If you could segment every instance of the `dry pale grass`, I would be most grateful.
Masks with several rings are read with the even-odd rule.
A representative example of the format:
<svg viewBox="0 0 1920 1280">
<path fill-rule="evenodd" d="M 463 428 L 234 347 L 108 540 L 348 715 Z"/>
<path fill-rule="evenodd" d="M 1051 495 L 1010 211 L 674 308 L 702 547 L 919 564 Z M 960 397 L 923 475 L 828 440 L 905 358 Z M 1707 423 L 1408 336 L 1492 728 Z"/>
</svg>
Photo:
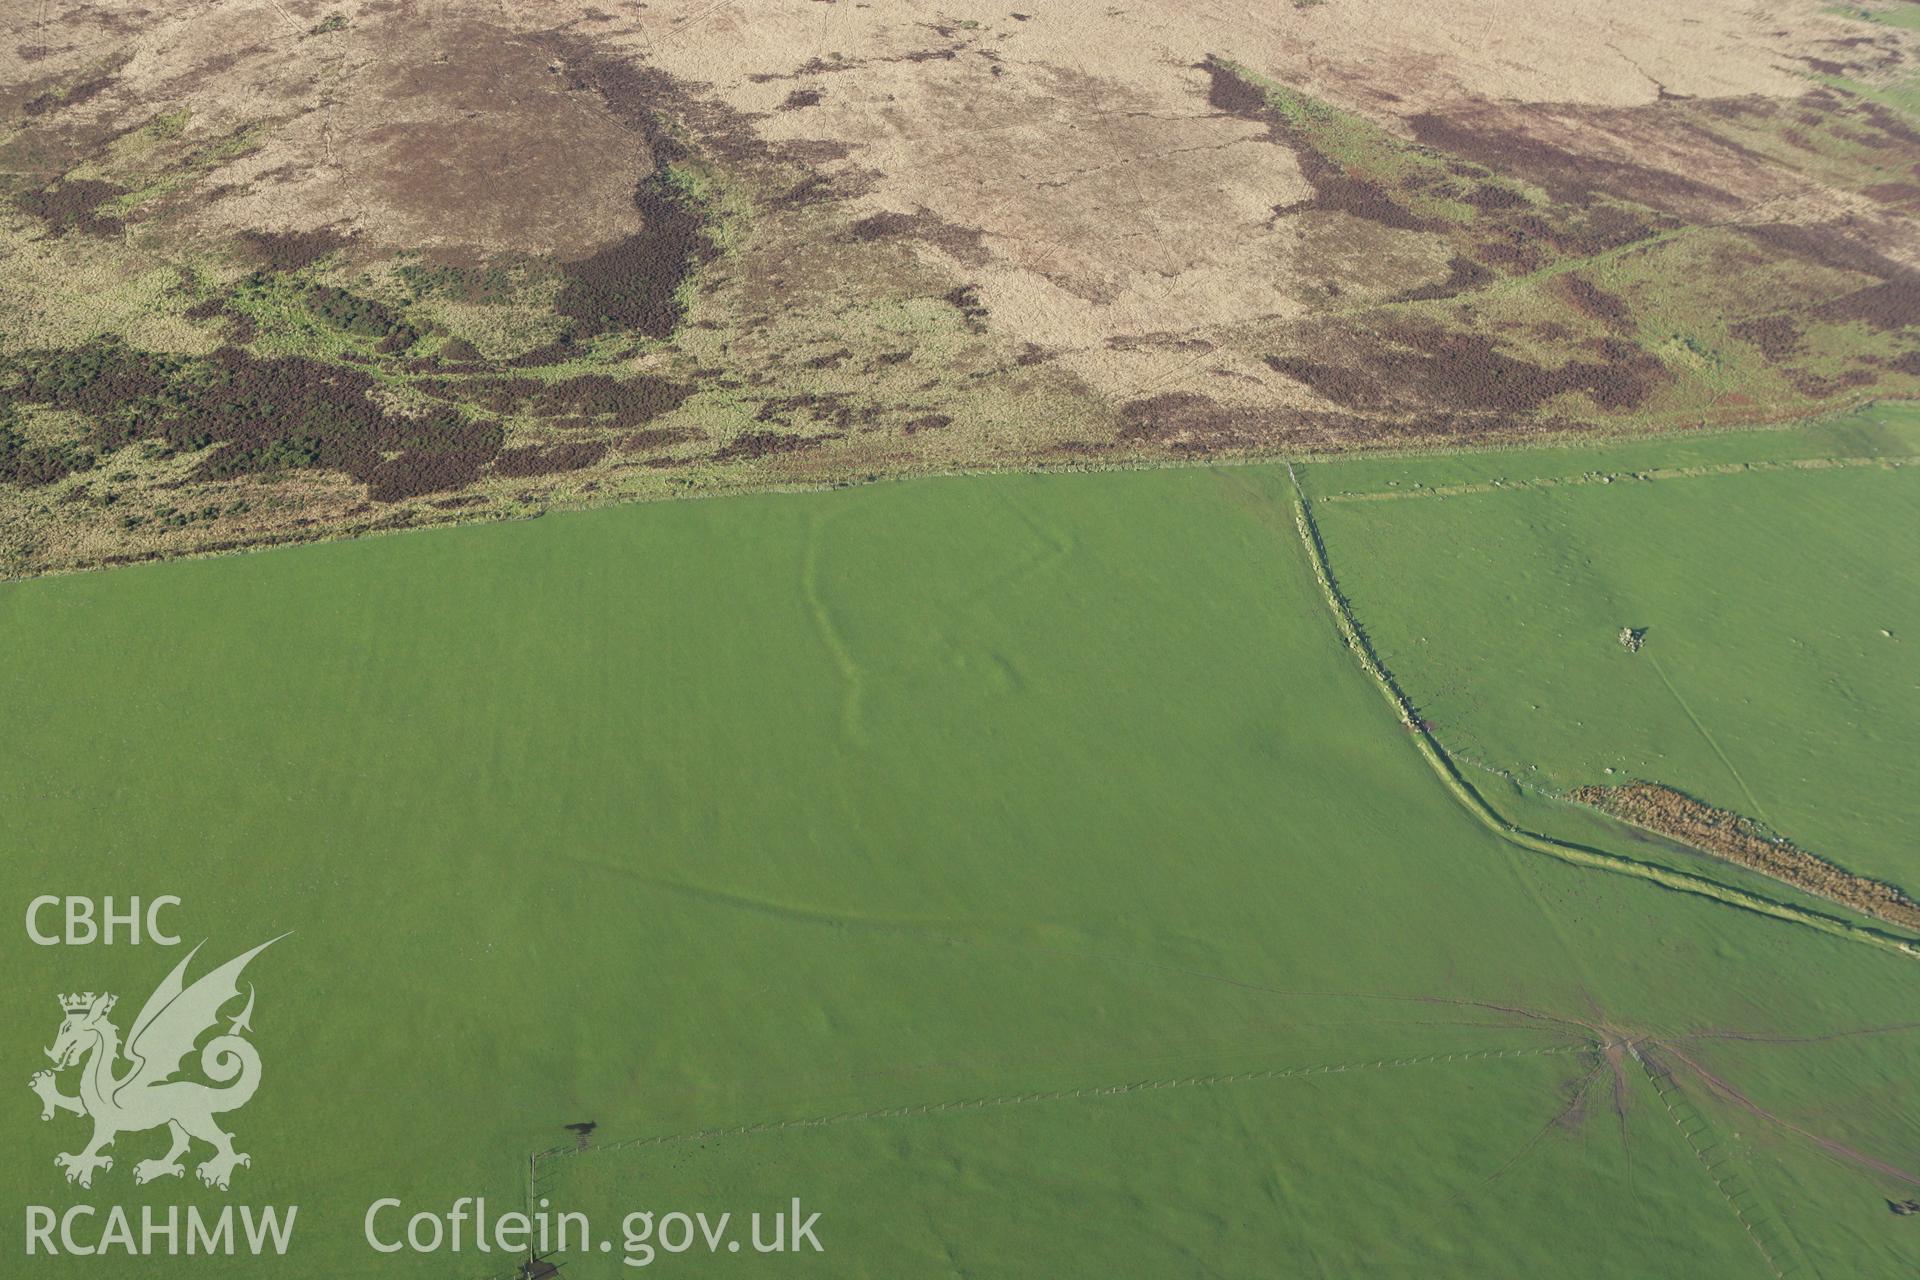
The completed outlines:
<svg viewBox="0 0 1920 1280">
<path fill-rule="evenodd" d="M 591 466 L 550 476 L 486 459 L 463 489 L 372 504 L 362 483 L 303 472 L 209 478 L 186 456 L 148 467 L 137 442 L 42 489 L 0 493 L 0 550 L 7 572 L 578 502 L 926 470 L 1471 440 L 1633 418 L 1639 427 L 1757 419 L 1920 387 L 1901 272 L 1920 265 L 1920 144 L 1896 118 L 1818 91 L 1822 79 L 1882 85 L 1920 65 L 1915 33 L 1845 17 L 1821 0 L 1285 2 L 855 4 L 850 0 L 194 0 L 170 5 L 0 5 L 0 357 L 114 337 L 140 349 L 202 354 L 227 343 L 364 370 L 385 402 L 426 409 L 438 395 L 496 423 L 513 450 L 604 445 Z M 569 272 L 645 237 L 646 178 L 671 156 L 691 157 L 723 249 L 701 260 L 673 339 L 576 360 L 559 304 Z M 421 341 L 386 351 L 319 327 L 294 282 L 244 316 L 235 296 L 252 269 L 290 266 L 260 248 L 262 231 L 335 248 L 325 285 L 401 310 Z M 498 386 L 459 391 L 522 356 L 544 379 L 648 373 L 686 392 L 660 421 L 640 425 L 525 407 Z M 1287 133 L 1256 83 L 1345 111 L 1376 170 Z M 412 293 L 400 269 L 533 262 L 545 283 L 499 296 L 476 284 Z M 104 185 L 106 215 L 68 218 L 74 181 Z M 1661 265 L 1724 260 L 1735 266 L 1693 286 Z M 1523 191 L 1527 218 L 1459 200 Z M 1454 222 L 1406 212 L 1447 184 Z M 220 512 L 185 526 L 164 522 L 167 506 Z M 1605 217 L 1637 227 L 1623 246 L 1605 240 Z"/>
</svg>

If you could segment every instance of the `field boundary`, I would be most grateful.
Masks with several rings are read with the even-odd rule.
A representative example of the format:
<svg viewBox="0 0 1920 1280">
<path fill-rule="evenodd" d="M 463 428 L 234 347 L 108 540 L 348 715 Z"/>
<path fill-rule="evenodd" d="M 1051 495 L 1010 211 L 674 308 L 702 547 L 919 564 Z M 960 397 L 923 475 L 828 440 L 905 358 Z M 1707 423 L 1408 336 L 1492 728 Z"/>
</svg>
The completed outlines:
<svg viewBox="0 0 1920 1280">
<path fill-rule="evenodd" d="M 1507 843 L 1578 866 L 1633 876 L 1673 891 L 1687 893 L 1906 956 L 1920 958 L 1920 944 L 1906 938 L 1742 890 L 1711 879 L 1583 845 L 1559 840 L 1521 827 L 1505 819 L 1466 778 L 1420 716 L 1413 703 L 1377 655 L 1332 574 L 1322 536 L 1292 462 L 1287 464 L 1296 528 L 1324 598 L 1349 649 L 1411 735 L 1415 745 L 1447 790 L 1477 821 Z"/>
<path fill-rule="evenodd" d="M 1074 1088 L 992 1095 L 729 1126 L 604 1142 L 579 1141 L 530 1152 L 525 1158 L 525 1211 L 531 1217 L 538 1206 L 544 1165 L 554 1165 L 584 1155 L 614 1153 L 847 1124 L 998 1109 L 1034 1103 L 1108 1099 L 1176 1089 L 1211 1088 L 1243 1083 L 1385 1070 L 1427 1065 L 1597 1053 L 1604 1047 L 1598 1037 L 1547 1045 L 1447 1052 L 1310 1065 L 1146 1079 Z M 510 1271 L 492 1273 L 478 1280 L 518 1280 L 528 1274 L 527 1267 L 539 1259 L 530 1254 Z"/>
<path fill-rule="evenodd" d="M 1725 1140 L 1689 1100 L 1668 1067 L 1630 1043 L 1627 1051 L 1639 1063 L 1664 1109 L 1685 1142 L 1776 1277 L 1783 1277 L 1800 1272 L 1805 1264 L 1789 1232 L 1763 1213 L 1760 1192 L 1736 1167 L 1723 1175 L 1722 1170 L 1735 1159 Z"/>
<path fill-rule="evenodd" d="M 1796 459 L 1758 460 L 1687 467 L 1625 469 L 1615 471 L 1597 470 L 1569 476 L 1551 476 L 1434 486 L 1420 485 L 1384 490 L 1367 490 L 1323 495 L 1315 500 L 1326 503 L 1352 503 L 1447 497 L 1629 482 L 1715 477 L 1800 470 L 1814 471 L 1876 467 L 1891 470 L 1920 463 L 1920 455 L 1886 455 Z"/>
<path fill-rule="evenodd" d="M 540 1161 L 592 1154 L 853 1123 L 947 1113 L 1004 1108 L 1023 1104 L 1109 1098 L 1175 1089 L 1218 1087 L 1241 1083 L 1393 1069 L 1423 1065 L 1594 1052 L 1599 1042 L 1586 1039 L 1553 1045 L 1422 1054 L 1401 1057 L 1151 1079 L 1081 1087 L 977 1097 L 697 1130 L 684 1133 L 634 1138 L 605 1143 L 560 1145 L 533 1153 L 529 1160 L 536 1171 Z"/>
<path fill-rule="evenodd" d="M 522 511 L 475 514 L 456 508 L 416 517 L 404 524 L 377 523 L 314 534 L 307 530 L 284 531 L 241 540 L 113 554 L 17 569 L 0 564 L 0 586 L 143 565 L 204 560 L 300 546 L 362 541 L 382 536 L 520 522 L 543 517 L 657 503 L 717 500 L 766 494 L 803 495 L 881 484 L 977 476 L 1096 474 L 1114 472 L 1225 468 L 1490 455 L 1547 449 L 1648 443 L 1660 440 L 1746 434 L 1784 434 L 1883 406 L 1920 406 L 1920 400 L 1869 394 L 1830 405 L 1804 404 L 1730 421 L 1681 420 L 1593 422 L 1576 429 L 1486 434 L 1463 442 L 1453 437 L 1407 438 L 1384 443 L 1356 442 L 1344 446 L 1258 447 L 1190 458 L 1172 456 L 1099 459 L 1053 456 L 987 461 L 965 466 L 941 465 L 827 479 L 717 477 L 695 489 L 654 494 L 607 492 L 584 498 L 560 498 Z"/>
</svg>

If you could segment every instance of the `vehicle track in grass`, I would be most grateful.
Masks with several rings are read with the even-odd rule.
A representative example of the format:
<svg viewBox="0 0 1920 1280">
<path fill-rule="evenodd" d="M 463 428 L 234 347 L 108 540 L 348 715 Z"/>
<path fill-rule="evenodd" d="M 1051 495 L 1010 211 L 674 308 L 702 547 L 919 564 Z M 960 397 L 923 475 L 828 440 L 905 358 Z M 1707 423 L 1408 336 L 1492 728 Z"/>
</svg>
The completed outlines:
<svg viewBox="0 0 1920 1280">
<path fill-rule="evenodd" d="M 1746 798 L 1753 814 L 1764 822 L 1771 822 L 1752 789 L 1719 742 L 1688 702 L 1655 656 L 1648 654 L 1648 661 L 1681 710 L 1721 763 Z"/>
</svg>

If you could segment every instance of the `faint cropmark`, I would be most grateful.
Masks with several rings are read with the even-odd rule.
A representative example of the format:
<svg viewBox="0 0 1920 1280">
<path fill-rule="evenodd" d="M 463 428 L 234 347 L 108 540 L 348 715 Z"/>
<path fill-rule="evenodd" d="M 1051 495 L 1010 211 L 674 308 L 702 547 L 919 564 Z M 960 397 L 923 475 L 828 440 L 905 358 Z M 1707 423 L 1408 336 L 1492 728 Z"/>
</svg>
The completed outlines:
<svg viewBox="0 0 1920 1280">
<path fill-rule="evenodd" d="M 184 976 L 199 946 L 180 962 L 145 1002 L 122 1044 L 119 1028 L 109 1019 L 118 999 L 113 994 L 87 992 L 59 997 L 65 1016 L 53 1046 L 45 1051 L 55 1068 L 34 1073 L 29 1085 L 42 1101 L 42 1121 L 62 1111 L 92 1118 L 94 1134 L 83 1150 L 54 1157 L 69 1182 L 90 1188 L 95 1170 L 112 1170 L 113 1158 L 102 1153 L 121 1135 L 166 1126 L 171 1134 L 171 1148 L 159 1159 L 140 1160 L 133 1168 L 136 1184 L 185 1173 L 181 1160 L 196 1139 L 213 1147 L 213 1155 L 196 1168 L 204 1184 L 226 1190 L 235 1167 L 251 1164 L 249 1156 L 234 1149 L 231 1137 L 213 1118 L 240 1109 L 253 1097 L 260 1079 L 260 1055 L 248 1040 L 255 993 L 249 983 L 244 1008 L 199 1050 L 199 1070 L 212 1084 L 176 1078 L 204 1033 L 218 1025 L 222 1008 L 240 997 L 239 977 L 249 962 L 279 938 L 261 944 L 187 985 Z M 55 1074 L 77 1066 L 80 1071 L 77 1097 L 60 1093 Z"/>
</svg>

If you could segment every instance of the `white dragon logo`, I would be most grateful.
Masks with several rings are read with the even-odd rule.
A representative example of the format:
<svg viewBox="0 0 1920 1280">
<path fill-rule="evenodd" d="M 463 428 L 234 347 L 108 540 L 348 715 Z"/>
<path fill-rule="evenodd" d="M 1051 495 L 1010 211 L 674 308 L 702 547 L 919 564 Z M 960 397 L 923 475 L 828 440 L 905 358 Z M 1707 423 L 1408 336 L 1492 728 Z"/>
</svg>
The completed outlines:
<svg viewBox="0 0 1920 1280">
<path fill-rule="evenodd" d="M 107 1019 L 118 997 L 90 992 L 60 997 L 64 1018 L 53 1046 L 45 1051 L 56 1067 L 33 1074 L 29 1085 L 43 1102 L 42 1121 L 63 1110 L 93 1118 L 94 1132 L 84 1151 L 55 1156 L 68 1181 L 89 1188 L 95 1169 L 111 1170 L 114 1160 L 101 1152 L 120 1134 L 168 1126 L 172 1146 L 163 1158 L 138 1161 L 133 1170 L 136 1184 L 185 1173 L 180 1160 L 195 1138 L 212 1146 L 215 1154 L 196 1168 L 199 1178 L 208 1186 L 227 1190 L 234 1167 L 250 1165 L 250 1157 L 233 1149 L 232 1136 L 215 1123 L 213 1116 L 238 1110 L 253 1097 L 260 1079 L 260 1055 L 240 1033 L 249 1031 L 255 996 L 249 983 L 246 1007 L 200 1049 L 200 1070 L 221 1088 L 175 1077 L 203 1034 L 217 1025 L 221 1008 L 240 995 L 238 980 L 246 965 L 278 937 L 242 954 L 187 986 L 183 976 L 200 947 L 196 945 L 150 996 L 135 1019 L 122 1050 L 119 1030 Z M 85 1060 L 77 1097 L 59 1093 L 54 1074 Z M 123 1075 L 114 1073 L 122 1054 L 132 1065 Z"/>
</svg>

